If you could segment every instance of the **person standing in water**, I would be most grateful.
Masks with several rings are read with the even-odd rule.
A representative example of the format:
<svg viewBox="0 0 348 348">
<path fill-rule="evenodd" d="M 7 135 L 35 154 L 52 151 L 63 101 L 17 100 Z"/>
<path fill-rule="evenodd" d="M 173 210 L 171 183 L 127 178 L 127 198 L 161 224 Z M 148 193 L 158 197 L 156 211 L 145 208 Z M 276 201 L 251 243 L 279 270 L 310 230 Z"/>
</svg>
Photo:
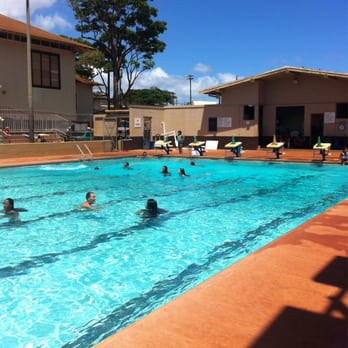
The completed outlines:
<svg viewBox="0 0 348 348">
<path fill-rule="evenodd" d="M 178 130 L 177 140 L 178 146 L 179 154 L 182 154 L 183 142 L 183 138 L 182 131 L 180 130 Z"/>
</svg>

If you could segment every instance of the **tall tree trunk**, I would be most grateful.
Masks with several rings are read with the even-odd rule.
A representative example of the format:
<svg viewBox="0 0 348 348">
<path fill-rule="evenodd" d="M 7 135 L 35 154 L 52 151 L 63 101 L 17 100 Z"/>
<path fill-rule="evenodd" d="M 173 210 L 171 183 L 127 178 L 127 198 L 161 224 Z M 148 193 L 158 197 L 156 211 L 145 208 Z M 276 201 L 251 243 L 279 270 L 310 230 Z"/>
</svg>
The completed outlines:
<svg viewBox="0 0 348 348">
<path fill-rule="evenodd" d="M 113 74 L 113 99 L 114 109 L 120 109 L 121 107 L 121 93 L 119 83 L 120 79 L 119 75 L 119 71 L 118 69 L 114 69 Z"/>
</svg>

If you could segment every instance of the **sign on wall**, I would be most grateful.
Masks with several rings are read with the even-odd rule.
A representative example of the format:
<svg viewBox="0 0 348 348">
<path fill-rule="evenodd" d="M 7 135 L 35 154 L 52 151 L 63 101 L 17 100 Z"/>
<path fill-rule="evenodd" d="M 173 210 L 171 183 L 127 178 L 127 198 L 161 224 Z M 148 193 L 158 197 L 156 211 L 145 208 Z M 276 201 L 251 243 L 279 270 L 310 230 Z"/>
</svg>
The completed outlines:
<svg viewBox="0 0 348 348">
<path fill-rule="evenodd" d="M 141 118 L 137 117 L 135 118 L 134 119 L 134 127 L 136 128 L 140 128 L 141 126 Z"/>
<path fill-rule="evenodd" d="M 335 123 L 335 112 L 324 112 L 324 123 Z"/>
<path fill-rule="evenodd" d="M 232 127 L 232 117 L 218 117 L 217 122 L 218 129 L 219 128 L 228 128 Z"/>
</svg>

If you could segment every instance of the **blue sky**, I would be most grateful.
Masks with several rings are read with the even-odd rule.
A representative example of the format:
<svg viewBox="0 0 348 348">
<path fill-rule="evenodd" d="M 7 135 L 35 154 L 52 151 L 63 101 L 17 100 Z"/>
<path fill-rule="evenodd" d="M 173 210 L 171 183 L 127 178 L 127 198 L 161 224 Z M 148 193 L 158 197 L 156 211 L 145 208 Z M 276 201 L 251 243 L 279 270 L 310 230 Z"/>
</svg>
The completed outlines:
<svg viewBox="0 0 348 348">
<path fill-rule="evenodd" d="M 288 65 L 293 66 L 342 72 L 348 72 L 348 0 L 217 0 L 213 1 L 203 0 L 155 0 L 149 3 L 158 9 L 158 19 L 167 22 L 167 31 L 160 37 L 167 45 L 165 52 L 155 56 L 156 65 L 154 69 L 144 74 L 135 87 L 144 88 L 156 87 L 172 91 L 177 94 L 179 103 L 189 102 L 189 83 L 185 76 L 193 73 L 192 94 L 194 100 L 208 99 L 197 91 L 240 78 L 249 76 Z M 73 13 L 66 0 L 30 0 L 31 16 L 31 24 L 51 32 L 76 37 L 80 35 L 74 30 L 75 22 Z M 0 13 L 24 21 L 26 0 L 0 0 Z"/>
</svg>

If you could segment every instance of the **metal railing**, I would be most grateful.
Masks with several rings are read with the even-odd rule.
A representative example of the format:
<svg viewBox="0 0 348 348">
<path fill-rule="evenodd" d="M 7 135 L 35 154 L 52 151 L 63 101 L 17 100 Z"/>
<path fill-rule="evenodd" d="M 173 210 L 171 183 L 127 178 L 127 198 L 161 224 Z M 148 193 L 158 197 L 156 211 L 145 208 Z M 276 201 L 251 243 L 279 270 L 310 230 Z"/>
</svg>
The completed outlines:
<svg viewBox="0 0 348 348">
<path fill-rule="evenodd" d="M 81 156 L 81 160 L 85 160 L 87 159 L 86 156 L 87 156 L 85 152 L 82 149 L 79 144 L 75 144 L 75 148 L 77 149 Z M 93 154 L 89 148 L 86 144 L 83 144 L 83 146 L 87 152 L 89 156 L 88 160 L 93 160 Z"/>
<path fill-rule="evenodd" d="M 44 112 L 35 112 L 34 124 L 34 128 L 35 132 L 52 132 L 61 134 L 65 134 L 70 125 L 70 121 L 57 114 L 48 113 Z M 29 114 L 27 110 L 11 109 L 0 109 L 0 116 L 4 119 L 2 127 L 9 127 L 12 133 L 25 133 L 29 132 Z"/>
</svg>

